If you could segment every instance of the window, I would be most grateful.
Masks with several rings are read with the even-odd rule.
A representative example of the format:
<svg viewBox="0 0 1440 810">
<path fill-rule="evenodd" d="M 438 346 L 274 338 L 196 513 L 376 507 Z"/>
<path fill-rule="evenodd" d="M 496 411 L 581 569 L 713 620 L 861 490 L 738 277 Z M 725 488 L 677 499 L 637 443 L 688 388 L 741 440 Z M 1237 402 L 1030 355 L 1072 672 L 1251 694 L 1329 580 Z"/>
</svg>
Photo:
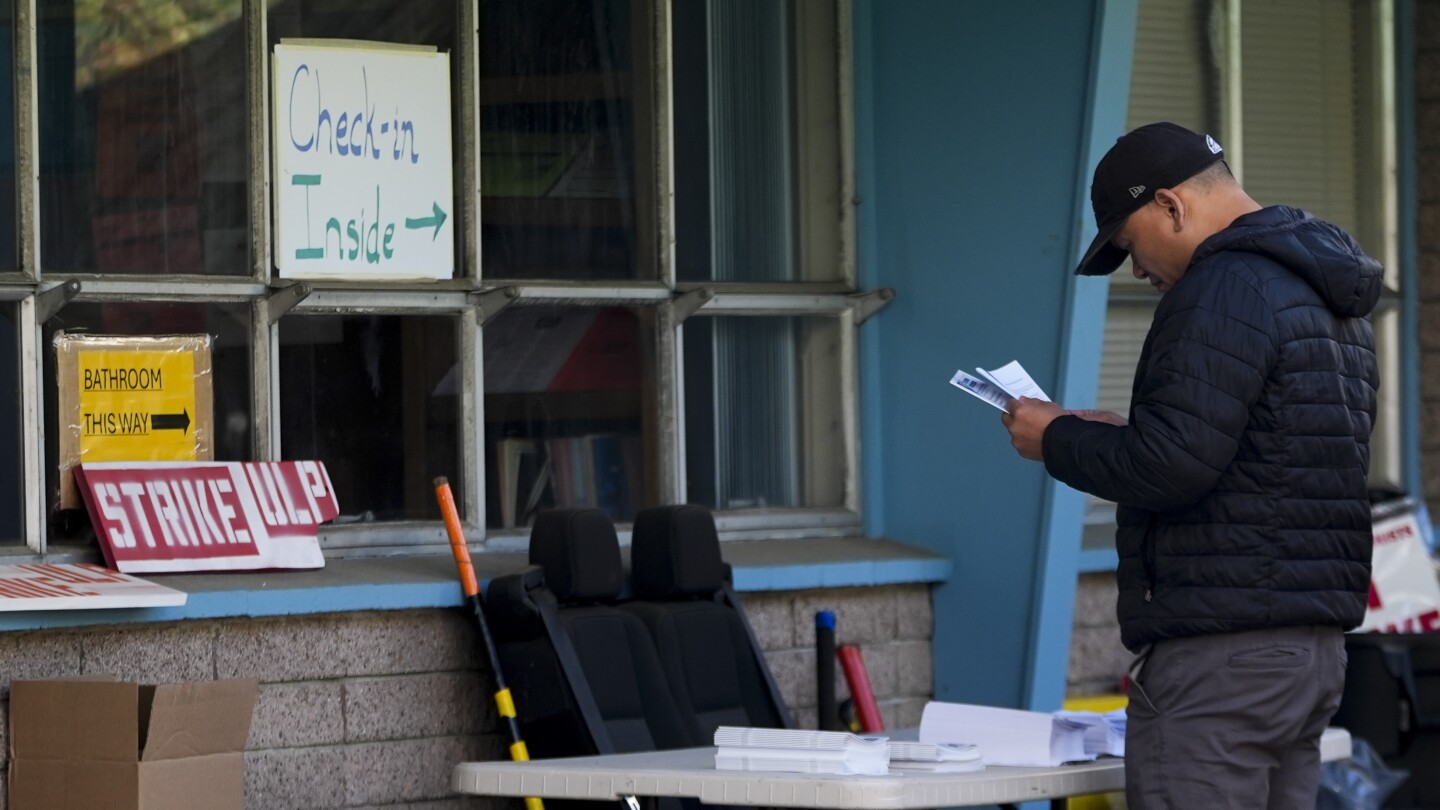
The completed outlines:
<svg viewBox="0 0 1440 810">
<path fill-rule="evenodd" d="M 22 517 L 23 491 L 21 485 L 21 436 L 17 329 L 13 305 L 0 303 L 0 392 L 0 430 L 0 544 L 14 543 L 22 537 Z"/>
<path fill-rule="evenodd" d="M 17 267 L 17 248 L 15 234 L 15 138 L 13 93 L 14 82 L 0 83 L 0 273 L 14 272 Z M 13 17 L 10 5 L 6 3 L 0 10 L 0 68 L 5 76 L 14 76 L 13 43 Z M 0 537 L 4 537 L 4 531 L 0 528 Z"/>
<path fill-rule="evenodd" d="M 1234 5 L 1207 0 L 1142 0 L 1139 9 L 1127 129 L 1156 120 L 1170 120 L 1217 137 L 1225 148 L 1228 163 L 1249 192 L 1261 205 L 1285 204 L 1307 210 L 1346 229 L 1387 268 L 1387 287 L 1373 321 L 1383 380 L 1394 380 L 1398 370 L 1398 258 L 1394 145 L 1392 81 L 1382 79 L 1393 59 L 1386 0 L 1354 4 L 1348 0 L 1282 0 L 1241 4 L 1238 20 L 1226 15 Z M 1099 390 L 1099 408 L 1127 412 L 1134 369 L 1157 300 L 1146 284 L 1133 279 L 1128 262 L 1112 276 Z M 1399 384 L 1381 387 L 1378 417 L 1372 439 L 1371 481 L 1393 485 L 1402 481 L 1399 429 Z M 1085 540 L 1086 548 L 1109 548 L 1113 537 L 1113 507 L 1092 498 Z"/>
<path fill-rule="evenodd" d="M 739 317 L 693 318 L 685 324 L 687 483 L 690 501 L 724 511 L 798 506 L 837 507 L 843 505 L 844 470 L 832 449 L 844 446 L 839 378 L 840 326 L 833 317 Z"/>
<path fill-rule="evenodd" d="M 430 483 L 434 476 L 445 475 L 456 489 L 464 489 L 458 462 L 459 390 L 455 382 L 457 355 L 456 319 L 450 316 L 299 315 L 282 319 L 279 325 L 281 444 L 287 459 L 344 459 L 326 466 L 342 511 L 337 523 L 441 518 Z"/>
<path fill-rule="evenodd" d="M 326 462 L 342 514 L 320 537 L 330 553 L 364 553 L 444 544 L 430 481 L 443 474 L 453 485 L 467 533 L 506 549 L 523 540 L 538 509 L 598 506 L 622 524 L 647 505 L 692 501 L 716 507 L 725 536 L 824 535 L 857 531 L 853 236 L 844 93 L 843 0 L 553 0 L 187 0 L 168 2 L 73 1 L 18 7 L 14 39 L 34 71 L 16 70 L 17 91 L 37 94 L 35 120 L 0 126 L 0 193 L 21 216 L 0 218 L 8 258 L 34 255 L 9 303 L 0 300 L 0 383 L 15 378 L 20 395 L 0 402 L 0 422 L 19 425 L 0 446 L 1 543 L 35 549 L 87 536 L 83 510 L 58 508 L 61 420 L 54 335 L 209 335 L 212 347 L 213 453 L 220 460 L 315 459 Z M 275 45 L 314 38 L 381 42 L 443 54 L 448 61 L 453 197 L 448 200 L 455 269 L 427 278 L 285 278 L 276 267 L 276 161 L 274 64 Z M 15 172 L 14 142 L 40 142 L 36 173 Z M 43 464 L 45 484 L 26 487 L 19 460 Z M 39 381 L 18 362 L 38 334 Z"/>
<path fill-rule="evenodd" d="M 539 4 L 528 0 L 484 0 L 480 19 L 481 211 L 484 275 L 493 278 L 569 279 L 654 279 L 658 271 L 654 250 L 643 247 L 642 229 L 654 227 L 654 175 L 639 147 L 653 147 L 654 114 L 646 89 L 653 11 L 647 2 L 620 0 L 561 0 Z"/>
<path fill-rule="evenodd" d="M 60 333 L 139 336 L 178 334 L 211 335 L 211 391 L 212 411 L 210 443 L 215 460 L 241 460 L 249 458 L 252 445 L 250 410 L 251 351 L 248 306 L 240 304 L 149 301 L 145 302 L 77 302 L 69 304 L 47 322 L 41 346 L 46 365 L 45 379 L 46 413 L 56 416 L 45 436 L 47 511 L 52 517 L 52 539 L 67 539 L 89 524 L 79 509 L 61 509 L 55 498 L 59 491 L 60 435 L 73 426 L 61 423 L 56 398 L 59 384 L 53 340 Z M 143 435 L 134 436 L 137 444 L 147 441 Z M 143 454 L 143 446 L 135 452 Z"/>
<path fill-rule="evenodd" d="M 143 3 L 49 2 L 37 4 L 38 13 L 41 266 L 68 272 L 240 275 L 247 272 L 245 55 L 240 0 L 228 2 Z"/>
</svg>

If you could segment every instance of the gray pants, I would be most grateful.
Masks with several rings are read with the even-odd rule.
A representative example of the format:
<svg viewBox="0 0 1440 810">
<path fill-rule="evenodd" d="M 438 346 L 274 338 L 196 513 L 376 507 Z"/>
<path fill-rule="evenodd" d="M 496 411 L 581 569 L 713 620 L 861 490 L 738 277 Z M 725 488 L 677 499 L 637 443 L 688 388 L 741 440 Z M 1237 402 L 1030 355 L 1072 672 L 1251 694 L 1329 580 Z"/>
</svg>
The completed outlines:
<svg viewBox="0 0 1440 810">
<path fill-rule="evenodd" d="M 1126 741 L 1126 793 L 1129 810 L 1225 810 L 1233 809 L 1314 810 L 1319 777 L 1319 738 L 1340 703 L 1346 662 L 1343 633 L 1337 628 L 1290 627 L 1161 641 L 1142 654 L 1133 669 Z"/>
</svg>

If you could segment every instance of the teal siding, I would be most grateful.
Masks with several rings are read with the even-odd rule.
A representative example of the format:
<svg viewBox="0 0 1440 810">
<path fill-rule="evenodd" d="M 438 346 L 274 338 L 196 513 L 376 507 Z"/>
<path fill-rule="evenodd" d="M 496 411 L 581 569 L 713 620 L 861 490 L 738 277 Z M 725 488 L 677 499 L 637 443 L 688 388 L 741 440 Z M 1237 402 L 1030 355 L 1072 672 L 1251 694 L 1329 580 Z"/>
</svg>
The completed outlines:
<svg viewBox="0 0 1440 810">
<path fill-rule="evenodd" d="M 862 287 L 893 286 L 896 300 L 861 329 L 862 437 L 866 513 L 870 533 L 916 544 L 951 557 L 953 576 L 935 591 L 937 697 L 1013 706 L 1047 702 L 1062 689 L 1079 540 L 1080 498 L 1052 486 L 1040 465 L 1017 459 L 995 412 L 946 384 L 956 367 L 993 366 L 1018 358 L 1051 394 L 1071 404 L 1093 400 L 1104 295 L 1103 282 L 1075 282 L 1069 273 L 1090 224 L 1086 191 L 1095 145 L 1118 134 L 1123 122 L 1134 2 L 955 2 L 937 0 L 890 3 L 855 0 L 858 220 Z"/>
</svg>

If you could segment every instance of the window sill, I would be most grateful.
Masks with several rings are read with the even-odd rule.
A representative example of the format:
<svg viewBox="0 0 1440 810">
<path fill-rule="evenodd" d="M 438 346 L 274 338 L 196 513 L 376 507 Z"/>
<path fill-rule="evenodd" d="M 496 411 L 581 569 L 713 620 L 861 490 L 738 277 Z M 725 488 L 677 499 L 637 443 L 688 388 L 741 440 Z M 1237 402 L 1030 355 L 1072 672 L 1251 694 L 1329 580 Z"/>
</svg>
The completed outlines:
<svg viewBox="0 0 1440 810">
<path fill-rule="evenodd" d="M 188 593 L 187 604 L 175 607 L 86 610 L 0 612 L 0 632 L 94 625 L 240 617 L 257 617 L 370 610 L 456 607 L 463 604 L 453 561 L 448 555 L 330 559 L 323 570 L 230 574 L 148 575 L 143 578 Z M 722 555 L 733 567 L 736 590 L 744 592 L 883 585 L 942 581 L 950 577 L 951 563 L 946 557 L 889 540 L 851 537 L 805 540 L 737 541 L 722 543 Z M 492 552 L 474 555 L 475 570 L 482 581 L 518 570 L 527 563 L 524 553 Z"/>
</svg>

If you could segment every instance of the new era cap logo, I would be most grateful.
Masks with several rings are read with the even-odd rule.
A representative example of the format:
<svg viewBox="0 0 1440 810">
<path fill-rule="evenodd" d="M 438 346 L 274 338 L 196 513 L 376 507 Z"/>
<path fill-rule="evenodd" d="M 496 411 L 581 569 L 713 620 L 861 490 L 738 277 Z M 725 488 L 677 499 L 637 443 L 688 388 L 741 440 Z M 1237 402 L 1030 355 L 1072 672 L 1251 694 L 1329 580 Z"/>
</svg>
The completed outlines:
<svg viewBox="0 0 1440 810">
<path fill-rule="evenodd" d="M 1138 186 L 1133 186 L 1128 189 L 1132 196 L 1132 198 L 1139 198 L 1137 197 L 1147 189 L 1144 185 L 1136 185 Z"/>
<path fill-rule="evenodd" d="M 1212 154 L 1219 154 L 1222 150 L 1222 148 L 1208 133 L 1205 137 L 1207 146 Z"/>
</svg>

